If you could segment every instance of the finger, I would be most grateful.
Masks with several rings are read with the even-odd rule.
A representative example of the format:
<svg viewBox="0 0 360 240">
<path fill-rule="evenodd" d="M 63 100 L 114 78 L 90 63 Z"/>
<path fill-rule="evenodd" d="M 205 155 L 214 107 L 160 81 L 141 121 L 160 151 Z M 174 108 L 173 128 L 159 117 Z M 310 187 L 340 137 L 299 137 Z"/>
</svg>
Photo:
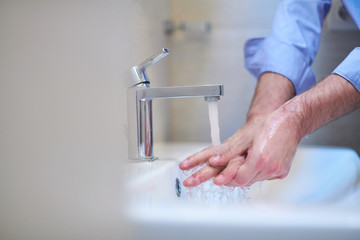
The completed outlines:
<svg viewBox="0 0 360 240">
<path fill-rule="evenodd" d="M 230 187 L 248 187 L 254 184 L 254 183 L 266 180 L 269 180 L 278 179 L 282 177 L 271 175 L 273 176 L 268 176 L 262 173 L 263 172 L 258 172 L 253 178 L 246 183 L 240 185 L 234 180 L 233 180 L 228 183 L 223 185 Z"/>
<path fill-rule="evenodd" d="M 254 171 L 256 170 L 252 167 L 252 164 L 247 163 L 248 159 L 246 159 L 246 162 L 242 165 L 239 168 L 237 172 L 235 178 L 234 176 L 234 180 L 238 185 L 239 186 L 243 186 L 241 187 L 249 186 L 249 185 L 251 181 L 258 173 L 258 171 Z"/>
<path fill-rule="evenodd" d="M 257 168 L 259 172 L 258 173 L 254 178 L 250 180 L 248 184 L 252 185 L 253 184 L 257 182 L 267 180 L 282 179 L 286 177 L 289 171 L 283 170 L 285 169 L 281 167 L 281 165 L 274 163 L 276 164 L 266 165 L 262 165 L 262 167 L 261 168 Z M 260 165 L 258 164 L 257 164 L 258 166 Z"/>
<path fill-rule="evenodd" d="M 246 152 L 246 145 L 244 144 L 240 141 L 234 143 L 231 141 L 229 141 L 221 145 L 221 149 L 219 150 L 220 154 L 214 156 L 209 159 L 209 164 L 215 167 L 223 167 L 228 165 L 231 160 L 243 154 L 246 158 L 245 150 Z"/>
<path fill-rule="evenodd" d="M 227 165 L 231 159 L 235 158 L 236 157 L 233 153 L 232 148 L 228 145 L 230 144 L 223 144 L 221 147 L 221 149 L 218 149 L 218 154 L 214 156 L 212 156 L 209 160 L 209 164 L 216 167 L 223 167 Z"/>
<path fill-rule="evenodd" d="M 224 185 L 224 186 L 231 187 L 239 187 L 243 188 L 244 187 L 248 187 L 246 186 L 242 186 L 237 183 L 233 180 L 229 183 Z"/>
<path fill-rule="evenodd" d="M 225 184 L 224 185 L 224 186 L 231 187 L 239 187 L 239 185 L 233 180 L 232 179 L 229 183 Z"/>
<path fill-rule="evenodd" d="M 243 156 L 238 156 L 229 161 L 229 163 L 225 169 L 217 176 L 216 176 L 214 180 L 214 184 L 219 185 L 225 185 L 229 183 L 233 180 L 236 175 L 239 168 L 244 162 L 245 161 L 245 157 Z"/>
<path fill-rule="evenodd" d="M 260 173 L 254 177 L 248 184 L 250 186 L 256 183 L 257 182 L 261 182 L 266 180 L 270 180 L 283 179 L 284 177 L 285 176 L 275 175 L 274 174 L 269 176 L 270 175 Z"/>
<path fill-rule="evenodd" d="M 198 185 L 208 180 L 217 175 L 221 172 L 222 169 L 212 167 L 208 165 L 205 166 L 197 172 L 188 178 L 184 180 L 183 185 L 186 187 L 193 187 Z"/>
<path fill-rule="evenodd" d="M 199 165 L 200 165 L 208 161 L 210 157 L 216 154 L 218 150 L 217 150 L 219 146 L 214 146 L 212 145 L 208 147 L 199 152 L 198 152 L 187 158 L 179 164 L 179 168 L 183 170 L 187 170 Z"/>
<path fill-rule="evenodd" d="M 262 172 L 258 172 L 253 178 L 248 181 L 247 186 L 250 186 L 257 182 L 267 180 L 268 178 L 268 176 Z"/>
</svg>

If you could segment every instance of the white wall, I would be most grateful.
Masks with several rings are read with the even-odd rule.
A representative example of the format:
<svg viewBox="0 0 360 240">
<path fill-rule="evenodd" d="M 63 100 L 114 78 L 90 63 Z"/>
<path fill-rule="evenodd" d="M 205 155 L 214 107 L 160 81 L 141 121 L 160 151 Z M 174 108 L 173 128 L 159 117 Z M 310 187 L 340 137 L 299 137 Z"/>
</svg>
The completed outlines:
<svg viewBox="0 0 360 240">
<path fill-rule="evenodd" d="M 0 201 L 0 239 L 122 239 L 121 203 L 122 193 L 121 163 L 127 157 L 126 124 L 126 90 L 131 80 L 130 68 L 164 46 L 165 39 L 162 33 L 162 20 L 168 17 L 167 0 L 158 0 L 151 5 L 147 1 L 133 0 L 47 1 L 43 0 L 23 1 L 0 0 Z M 161 68 L 155 68 L 148 73 L 160 84 L 165 78 Z"/>
<path fill-rule="evenodd" d="M 219 103 L 221 139 L 224 140 L 229 137 L 244 124 L 249 104 L 257 81 L 244 69 L 243 45 L 248 38 L 267 36 L 270 30 L 275 9 L 279 0 L 264 1 L 258 0 L 237 1 L 233 0 L 222 1 L 196 0 L 191 1 L 172 0 L 171 11 L 172 19 L 177 23 L 185 21 L 204 20 L 211 22 L 213 29 L 207 34 L 193 34 L 179 31 L 171 36 L 171 48 L 173 52 L 170 69 L 171 85 L 181 85 L 221 83 L 225 85 L 225 95 Z M 170 118 L 169 141 L 210 141 L 209 124 L 206 102 L 198 99 L 188 99 L 184 100 L 172 100 L 170 110 Z M 360 31 L 333 31 L 325 26 L 322 37 L 320 49 L 313 66 L 314 71 L 319 80 L 331 72 L 351 50 L 360 43 Z M 305 138 L 302 143 L 307 144 L 339 145 L 352 147 L 360 152 L 360 147 L 358 143 L 360 138 L 360 127 L 359 123 L 360 110 L 330 124 Z"/>
</svg>

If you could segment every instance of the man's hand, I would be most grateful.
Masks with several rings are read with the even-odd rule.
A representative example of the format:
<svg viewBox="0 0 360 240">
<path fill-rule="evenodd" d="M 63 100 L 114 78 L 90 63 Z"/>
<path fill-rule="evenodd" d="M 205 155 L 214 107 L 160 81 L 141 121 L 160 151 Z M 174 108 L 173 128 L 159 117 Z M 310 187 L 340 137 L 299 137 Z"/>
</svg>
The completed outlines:
<svg viewBox="0 0 360 240">
<path fill-rule="evenodd" d="M 239 130 L 231 137 L 225 141 L 222 145 L 217 147 L 211 146 L 196 154 L 188 158 L 179 165 L 181 169 L 186 170 L 198 165 L 208 162 L 206 166 L 196 173 L 184 181 L 184 186 L 189 187 L 195 186 L 214 177 L 214 183 L 218 185 L 235 186 L 249 186 L 258 181 L 281 178 L 287 176 L 298 144 L 302 136 L 297 119 L 292 119 L 292 115 L 288 115 L 280 110 L 274 112 L 263 118 L 250 120 Z"/>
<path fill-rule="evenodd" d="M 266 72 L 259 77 L 256 89 L 248 114 L 247 123 L 223 144 L 220 146 L 211 146 L 196 154 L 188 158 L 179 165 L 181 169 L 186 170 L 205 163 L 209 163 L 207 165 L 184 182 L 184 186 L 195 186 L 221 173 L 219 177 L 215 179 L 215 183 L 220 184 L 225 184 L 229 185 L 234 184 L 229 176 L 234 174 L 246 160 L 248 155 L 256 142 L 260 141 L 260 139 L 255 141 L 256 134 L 263 128 L 266 133 L 266 124 L 270 124 L 270 119 L 266 121 L 268 115 L 280 107 L 284 103 L 290 99 L 295 95 L 295 90 L 293 84 L 286 78 L 278 73 Z M 244 167 L 250 167 L 248 159 L 247 162 L 239 171 L 244 171 Z M 249 157 L 257 156 L 253 153 Z M 240 181 L 244 181 L 238 177 L 236 178 Z"/>
</svg>

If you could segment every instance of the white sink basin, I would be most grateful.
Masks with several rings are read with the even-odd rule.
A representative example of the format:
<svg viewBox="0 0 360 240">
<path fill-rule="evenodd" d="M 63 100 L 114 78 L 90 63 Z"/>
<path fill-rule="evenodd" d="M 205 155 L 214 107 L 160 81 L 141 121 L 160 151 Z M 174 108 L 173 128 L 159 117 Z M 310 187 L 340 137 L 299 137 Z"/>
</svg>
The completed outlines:
<svg viewBox="0 0 360 240">
<path fill-rule="evenodd" d="M 248 195 L 249 199 L 241 195 L 242 189 L 236 189 L 230 192 L 214 185 L 209 181 L 202 187 L 188 190 L 180 184 L 182 194 L 179 194 L 177 180 L 183 181 L 185 177 L 183 172 L 178 167 L 179 162 L 187 156 L 203 148 L 206 144 L 186 143 L 156 145 L 155 153 L 160 155 L 160 159 L 153 162 L 131 162 L 127 164 L 127 215 L 133 226 L 136 239 L 288 239 L 359 239 L 360 233 L 360 158 L 353 150 L 347 148 L 319 147 L 299 147 L 289 174 L 285 179 L 269 181 L 253 185 Z M 193 195 L 203 187 L 207 188 L 205 193 Z"/>
</svg>

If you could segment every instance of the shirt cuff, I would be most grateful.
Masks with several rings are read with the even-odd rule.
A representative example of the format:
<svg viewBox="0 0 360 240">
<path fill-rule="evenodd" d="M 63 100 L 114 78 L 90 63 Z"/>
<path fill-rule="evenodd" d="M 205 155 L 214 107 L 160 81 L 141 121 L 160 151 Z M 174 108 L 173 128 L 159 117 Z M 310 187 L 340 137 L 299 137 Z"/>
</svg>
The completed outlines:
<svg viewBox="0 0 360 240">
<path fill-rule="evenodd" d="M 336 74 L 341 76 L 347 80 L 360 92 L 360 47 L 357 47 L 340 63 L 332 73 Z"/>
<path fill-rule="evenodd" d="M 245 55 L 245 66 L 248 71 L 257 78 L 265 72 L 274 72 L 282 75 L 289 79 L 294 85 L 296 93 L 299 94 L 307 90 L 316 83 L 316 78 L 310 67 L 310 65 L 304 58 L 300 51 L 291 45 L 273 38 L 269 37 L 267 38 L 257 38 L 251 39 L 246 42 L 244 51 Z"/>
</svg>

